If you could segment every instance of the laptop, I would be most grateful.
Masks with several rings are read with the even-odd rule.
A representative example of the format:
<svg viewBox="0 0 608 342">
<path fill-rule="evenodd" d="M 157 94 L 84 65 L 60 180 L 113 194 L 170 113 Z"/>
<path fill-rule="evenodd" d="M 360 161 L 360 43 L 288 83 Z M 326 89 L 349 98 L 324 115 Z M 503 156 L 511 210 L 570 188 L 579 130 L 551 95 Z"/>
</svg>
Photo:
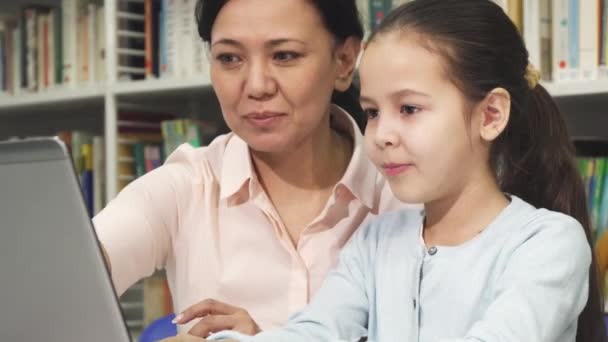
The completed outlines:
<svg viewBox="0 0 608 342">
<path fill-rule="evenodd" d="M 41 138 L 0 143 L 0 341 L 89 342 L 126 342 L 131 340 L 97 240 L 67 148 L 58 138 Z"/>
</svg>

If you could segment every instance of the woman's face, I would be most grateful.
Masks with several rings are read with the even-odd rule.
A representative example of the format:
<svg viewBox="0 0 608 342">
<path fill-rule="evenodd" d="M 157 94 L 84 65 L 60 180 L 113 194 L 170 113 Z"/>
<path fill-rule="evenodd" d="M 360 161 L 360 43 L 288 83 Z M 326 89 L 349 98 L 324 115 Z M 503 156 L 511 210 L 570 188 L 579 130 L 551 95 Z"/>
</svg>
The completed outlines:
<svg viewBox="0 0 608 342">
<path fill-rule="evenodd" d="M 319 12 L 309 0 L 229 0 L 220 11 L 212 28 L 211 47 L 211 80 L 228 126 L 255 151 L 272 153 L 289 150 L 311 139 L 318 130 L 327 124 L 331 95 L 337 80 L 345 73 L 344 68 L 351 68 L 340 60 L 341 47 L 336 46 L 333 36 L 325 27 Z"/>
</svg>

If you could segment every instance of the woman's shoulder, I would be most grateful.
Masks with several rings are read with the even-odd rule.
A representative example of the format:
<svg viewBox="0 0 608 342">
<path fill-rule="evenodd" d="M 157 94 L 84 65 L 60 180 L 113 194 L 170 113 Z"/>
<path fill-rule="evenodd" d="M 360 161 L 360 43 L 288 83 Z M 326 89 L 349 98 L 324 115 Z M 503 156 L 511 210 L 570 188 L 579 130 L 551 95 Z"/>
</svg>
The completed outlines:
<svg viewBox="0 0 608 342">
<path fill-rule="evenodd" d="M 194 147 L 187 143 L 182 144 L 169 155 L 164 164 L 160 167 L 173 176 L 182 179 L 187 179 L 197 183 L 201 182 L 204 183 L 209 180 L 213 179 L 217 179 L 224 157 L 227 147 L 235 137 L 233 133 L 217 136 L 209 145 L 202 147 Z"/>
</svg>

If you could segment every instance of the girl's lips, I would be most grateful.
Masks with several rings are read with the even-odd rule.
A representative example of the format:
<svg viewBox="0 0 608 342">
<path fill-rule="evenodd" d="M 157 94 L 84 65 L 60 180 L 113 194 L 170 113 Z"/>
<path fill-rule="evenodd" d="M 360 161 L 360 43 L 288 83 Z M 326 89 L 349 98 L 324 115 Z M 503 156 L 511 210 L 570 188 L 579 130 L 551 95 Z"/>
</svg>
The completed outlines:
<svg viewBox="0 0 608 342">
<path fill-rule="evenodd" d="M 396 176 L 404 172 L 412 166 L 412 164 L 402 164 L 391 163 L 387 164 L 383 164 L 382 167 L 384 171 L 387 176 Z"/>
</svg>

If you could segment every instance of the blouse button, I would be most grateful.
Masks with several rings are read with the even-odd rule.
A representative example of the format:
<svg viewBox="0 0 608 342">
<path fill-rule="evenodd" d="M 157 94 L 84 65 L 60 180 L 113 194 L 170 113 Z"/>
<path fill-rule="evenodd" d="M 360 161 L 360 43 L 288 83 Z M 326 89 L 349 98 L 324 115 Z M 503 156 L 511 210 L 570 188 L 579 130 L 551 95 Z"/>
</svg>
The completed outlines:
<svg viewBox="0 0 608 342">
<path fill-rule="evenodd" d="M 433 247 L 430 247 L 428 251 L 429 255 L 434 256 L 437 252 L 437 248 L 435 246 L 431 246 Z"/>
</svg>

